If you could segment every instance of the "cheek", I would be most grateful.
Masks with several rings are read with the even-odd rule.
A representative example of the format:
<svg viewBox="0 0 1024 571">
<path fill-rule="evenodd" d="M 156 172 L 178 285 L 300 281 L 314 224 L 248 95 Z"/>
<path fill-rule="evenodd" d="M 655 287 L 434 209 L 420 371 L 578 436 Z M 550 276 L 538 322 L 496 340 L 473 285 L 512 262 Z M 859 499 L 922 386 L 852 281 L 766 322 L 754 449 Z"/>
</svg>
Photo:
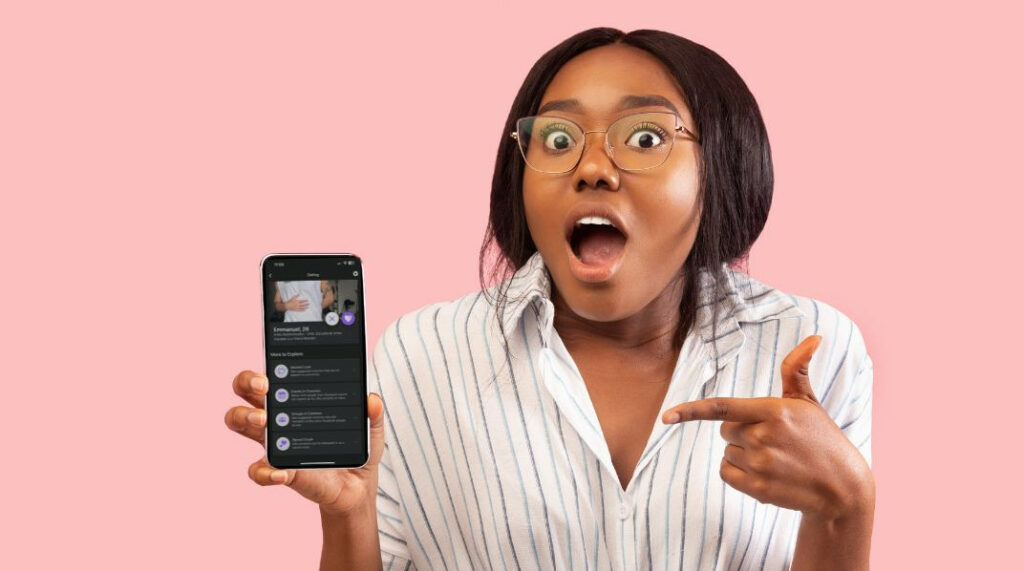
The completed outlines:
<svg viewBox="0 0 1024 571">
<path fill-rule="evenodd" d="M 699 192 L 696 174 L 692 169 L 679 169 L 666 179 L 662 188 L 672 190 L 658 194 L 644 205 L 651 223 L 652 234 L 660 245 L 668 247 L 688 245 L 695 235 L 699 224 L 700 215 Z"/>
<path fill-rule="evenodd" d="M 544 217 L 545 209 L 544 204 L 538 202 L 538 197 L 539 193 L 524 180 L 523 195 L 523 201 L 525 214 L 528 230 L 533 241 L 536 246 L 540 247 L 544 241 L 543 230 L 546 224 Z"/>
<path fill-rule="evenodd" d="M 523 181 L 523 202 L 528 229 L 535 245 L 539 248 L 552 247 L 561 237 L 560 230 L 562 223 L 558 213 L 564 212 L 565 207 L 557 202 L 557 194 L 540 182 L 530 180 L 530 174 L 525 174 Z"/>
</svg>

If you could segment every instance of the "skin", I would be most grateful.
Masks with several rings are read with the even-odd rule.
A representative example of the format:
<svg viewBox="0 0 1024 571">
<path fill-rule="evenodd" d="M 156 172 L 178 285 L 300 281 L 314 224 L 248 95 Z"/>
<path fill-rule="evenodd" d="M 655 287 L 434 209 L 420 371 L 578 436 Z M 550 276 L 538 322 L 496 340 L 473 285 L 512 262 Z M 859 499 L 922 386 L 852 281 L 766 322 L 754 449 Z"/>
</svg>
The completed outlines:
<svg viewBox="0 0 1024 571">
<path fill-rule="evenodd" d="M 232 406 L 225 414 L 224 421 L 229 429 L 259 444 L 260 457 L 248 466 L 248 477 L 259 486 L 285 485 L 319 506 L 323 531 L 321 569 L 381 569 L 381 562 L 375 501 L 377 492 L 379 464 L 383 453 L 385 437 L 383 400 L 375 392 L 368 395 L 367 404 L 370 423 L 370 457 L 363 467 L 351 469 L 320 469 L 314 470 L 276 469 L 268 464 L 265 454 L 264 429 L 267 419 L 263 403 L 270 383 L 265 375 L 244 369 L 232 380 L 232 390 L 247 404 Z"/>
<path fill-rule="evenodd" d="M 524 203 L 529 230 L 553 277 L 552 300 L 555 307 L 554 325 L 585 379 L 623 488 L 627 485 L 660 410 L 678 355 L 671 344 L 680 320 L 678 308 L 683 294 L 684 276 L 679 272 L 695 241 L 700 218 L 697 144 L 679 135 L 664 164 L 643 172 L 620 171 L 603 148 L 604 133 L 587 134 L 585 150 L 575 170 L 558 176 L 527 169 L 523 177 Z M 676 107 L 685 126 L 696 134 L 695 124 L 673 77 L 648 53 L 627 46 L 613 45 L 589 50 L 567 62 L 551 81 L 540 103 L 572 98 L 582 103 L 581 111 L 560 110 L 542 113 L 571 119 L 587 131 L 604 129 L 621 116 L 643 111 L 667 111 L 667 107 L 653 106 L 614 111 L 622 95 L 661 95 Z M 606 202 L 620 214 L 627 228 L 626 256 L 618 272 L 606 283 L 594 284 L 578 281 L 570 271 L 563 227 L 570 208 L 580 202 Z M 620 406 L 630 400 L 632 407 Z"/>
<path fill-rule="evenodd" d="M 729 485 L 761 502 L 801 511 L 802 517 L 792 569 L 868 569 L 875 494 L 873 477 L 864 458 L 829 416 L 814 394 L 808 374 L 809 363 L 823 337 L 815 335 L 803 340 L 782 362 L 783 397 L 757 398 L 710 398 L 681 404 L 665 412 L 665 423 L 716 420 L 721 421 L 720 433 L 728 443 L 720 470 L 721 478 Z"/>
<path fill-rule="evenodd" d="M 523 181 L 528 228 L 553 277 L 554 325 L 581 370 L 602 426 L 621 483 L 625 488 L 654 424 L 678 355 L 671 342 L 679 323 L 678 309 L 685 277 L 678 272 L 692 247 L 700 221 L 697 181 L 697 146 L 680 136 L 665 164 L 643 173 L 620 172 L 604 151 L 601 133 L 592 133 L 577 169 L 558 176 L 526 170 Z M 808 364 L 822 337 L 809 336 L 782 361 L 783 398 L 707 399 L 681 404 L 666 412 L 663 422 L 721 421 L 721 435 L 729 442 L 720 473 L 726 483 L 758 500 L 803 512 L 792 569 L 867 569 L 874 504 L 874 483 L 865 461 L 818 403 L 807 376 Z M 384 444 L 383 402 L 373 393 L 367 398 L 371 427 L 371 458 L 365 467 L 351 470 L 277 470 L 268 465 L 262 451 L 266 414 L 262 406 L 268 384 L 264 375 L 244 370 L 233 379 L 233 391 L 247 403 L 227 410 L 224 423 L 232 430 L 260 444 L 262 457 L 249 466 L 249 477 L 259 485 L 286 485 L 320 506 L 324 538 L 321 568 L 380 568 L 375 503 L 379 463 Z M 581 113 L 557 112 L 589 130 L 603 130 L 620 115 L 659 107 L 613 111 L 621 95 L 660 95 L 674 104 L 686 128 L 697 130 L 674 80 L 653 56 L 630 46 L 612 45 L 589 50 L 566 63 L 554 77 L 540 103 L 571 97 L 583 103 Z M 606 284 L 581 283 L 570 273 L 565 251 L 564 222 L 570 207 L 583 200 L 608 202 L 621 214 L 629 230 L 626 258 L 618 273 Z"/>
<path fill-rule="evenodd" d="M 569 173 L 553 175 L 526 169 L 522 180 L 528 228 L 552 275 L 552 298 L 555 308 L 554 326 L 580 369 L 591 396 L 623 488 L 627 486 L 659 413 L 678 354 L 671 342 L 678 326 L 684 276 L 679 271 L 691 250 L 700 222 L 696 142 L 679 137 L 664 165 L 644 172 L 620 171 L 605 151 L 601 133 L 590 133 L 578 167 Z M 721 435 L 729 442 L 719 472 L 726 483 L 760 501 L 803 512 L 792 569 L 867 569 L 874 504 L 874 481 L 867 463 L 817 401 L 807 377 L 807 365 L 822 337 L 810 336 L 782 360 L 783 398 L 709 399 L 682 404 L 666 412 L 663 422 L 722 421 Z M 660 95 L 674 104 L 685 126 L 699 135 L 676 81 L 656 58 L 641 49 L 615 44 L 589 50 L 567 62 L 552 80 L 541 101 L 541 109 L 548 101 L 575 98 L 583 105 L 576 111 L 559 110 L 547 113 L 571 119 L 588 131 L 602 130 L 622 115 L 644 110 L 665 110 L 656 106 L 616 112 L 615 105 L 623 95 Z M 600 284 L 581 282 L 570 272 L 563 225 L 570 209 L 580 201 L 606 202 L 622 215 L 629 234 L 624 262 L 612 279 Z"/>
</svg>

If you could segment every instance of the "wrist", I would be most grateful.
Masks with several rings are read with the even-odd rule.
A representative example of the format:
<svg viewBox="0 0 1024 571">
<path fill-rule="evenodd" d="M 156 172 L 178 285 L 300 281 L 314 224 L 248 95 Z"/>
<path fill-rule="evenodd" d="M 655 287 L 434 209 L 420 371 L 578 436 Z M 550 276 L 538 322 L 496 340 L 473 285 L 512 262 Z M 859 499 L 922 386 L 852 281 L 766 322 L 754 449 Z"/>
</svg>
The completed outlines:
<svg viewBox="0 0 1024 571">
<path fill-rule="evenodd" d="M 795 571 L 827 569 L 839 571 L 859 571 L 868 569 L 873 522 L 873 509 L 847 513 L 837 518 L 813 514 L 804 513 L 801 519 L 792 568 Z"/>
<path fill-rule="evenodd" d="M 837 516 L 803 513 L 799 529 L 800 536 L 814 537 L 816 542 L 820 541 L 841 551 L 840 546 L 850 546 L 859 544 L 865 539 L 869 543 L 873 527 L 873 505 L 861 507 Z"/>
<path fill-rule="evenodd" d="M 327 507 L 320 506 L 323 540 L 320 569 L 380 569 L 381 558 L 377 522 L 374 504 L 365 501 L 356 506 L 342 512 L 335 511 Z"/>
<path fill-rule="evenodd" d="M 873 516 L 875 501 L 875 485 L 873 476 L 868 468 L 834 491 L 818 510 L 804 511 L 803 516 L 808 519 L 821 522 L 831 522 L 838 523 L 854 521 L 862 521 L 866 518 L 870 520 Z"/>
<path fill-rule="evenodd" d="M 367 494 L 366 498 L 351 506 L 341 506 L 320 504 L 319 508 L 322 520 L 326 523 L 339 524 L 344 524 L 348 522 L 355 521 L 361 522 L 370 519 L 376 520 L 376 490 L 375 488 Z"/>
</svg>

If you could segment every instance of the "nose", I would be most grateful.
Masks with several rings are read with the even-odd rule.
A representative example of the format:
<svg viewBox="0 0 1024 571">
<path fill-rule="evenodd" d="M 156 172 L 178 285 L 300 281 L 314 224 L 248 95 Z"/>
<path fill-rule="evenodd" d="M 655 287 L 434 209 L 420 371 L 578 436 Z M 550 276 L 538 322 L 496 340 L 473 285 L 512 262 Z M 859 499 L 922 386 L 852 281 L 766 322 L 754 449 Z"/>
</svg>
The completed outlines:
<svg viewBox="0 0 1024 571">
<path fill-rule="evenodd" d="M 585 138 L 591 134 L 605 134 L 586 141 L 586 139 L 580 160 L 573 174 L 574 178 L 573 183 L 575 189 L 580 190 L 588 187 L 597 189 L 603 187 L 609 190 L 617 190 L 619 186 L 619 172 L 608 151 L 606 131 L 590 131 L 583 134 Z"/>
</svg>

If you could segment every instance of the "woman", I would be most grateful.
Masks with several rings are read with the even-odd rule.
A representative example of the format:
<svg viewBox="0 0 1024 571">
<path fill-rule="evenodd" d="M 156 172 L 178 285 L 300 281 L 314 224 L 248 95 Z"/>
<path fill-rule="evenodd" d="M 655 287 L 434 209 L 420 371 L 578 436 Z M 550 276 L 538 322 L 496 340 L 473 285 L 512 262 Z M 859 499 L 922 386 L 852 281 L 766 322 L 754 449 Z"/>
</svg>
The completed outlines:
<svg viewBox="0 0 1024 571">
<path fill-rule="evenodd" d="M 287 484 L 320 506 L 324 535 L 321 569 L 387 568 L 746 569 L 867 568 L 875 490 L 869 466 L 872 365 L 858 328 L 848 317 L 820 301 L 779 292 L 729 267 L 746 256 L 765 223 L 772 196 L 772 168 L 767 138 L 756 102 L 734 69 L 712 51 L 670 33 L 597 28 L 575 35 L 548 52 L 533 67 L 515 99 L 501 140 L 492 188 L 490 222 L 480 261 L 493 240 L 513 275 L 490 289 L 408 313 L 387 328 L 374 350 L 370 386 L 389 406 L 370 394 L 371 459 L 365 468 L 348 471 L 276 471 L 260 459 L 248 471 L 257 484 Z M 264 376 L 246 370 L 233 380 L 234 390 L 252 405 L 228 411 L 227 425 L 256 440 L 262 439 Z"/>
</svg>

